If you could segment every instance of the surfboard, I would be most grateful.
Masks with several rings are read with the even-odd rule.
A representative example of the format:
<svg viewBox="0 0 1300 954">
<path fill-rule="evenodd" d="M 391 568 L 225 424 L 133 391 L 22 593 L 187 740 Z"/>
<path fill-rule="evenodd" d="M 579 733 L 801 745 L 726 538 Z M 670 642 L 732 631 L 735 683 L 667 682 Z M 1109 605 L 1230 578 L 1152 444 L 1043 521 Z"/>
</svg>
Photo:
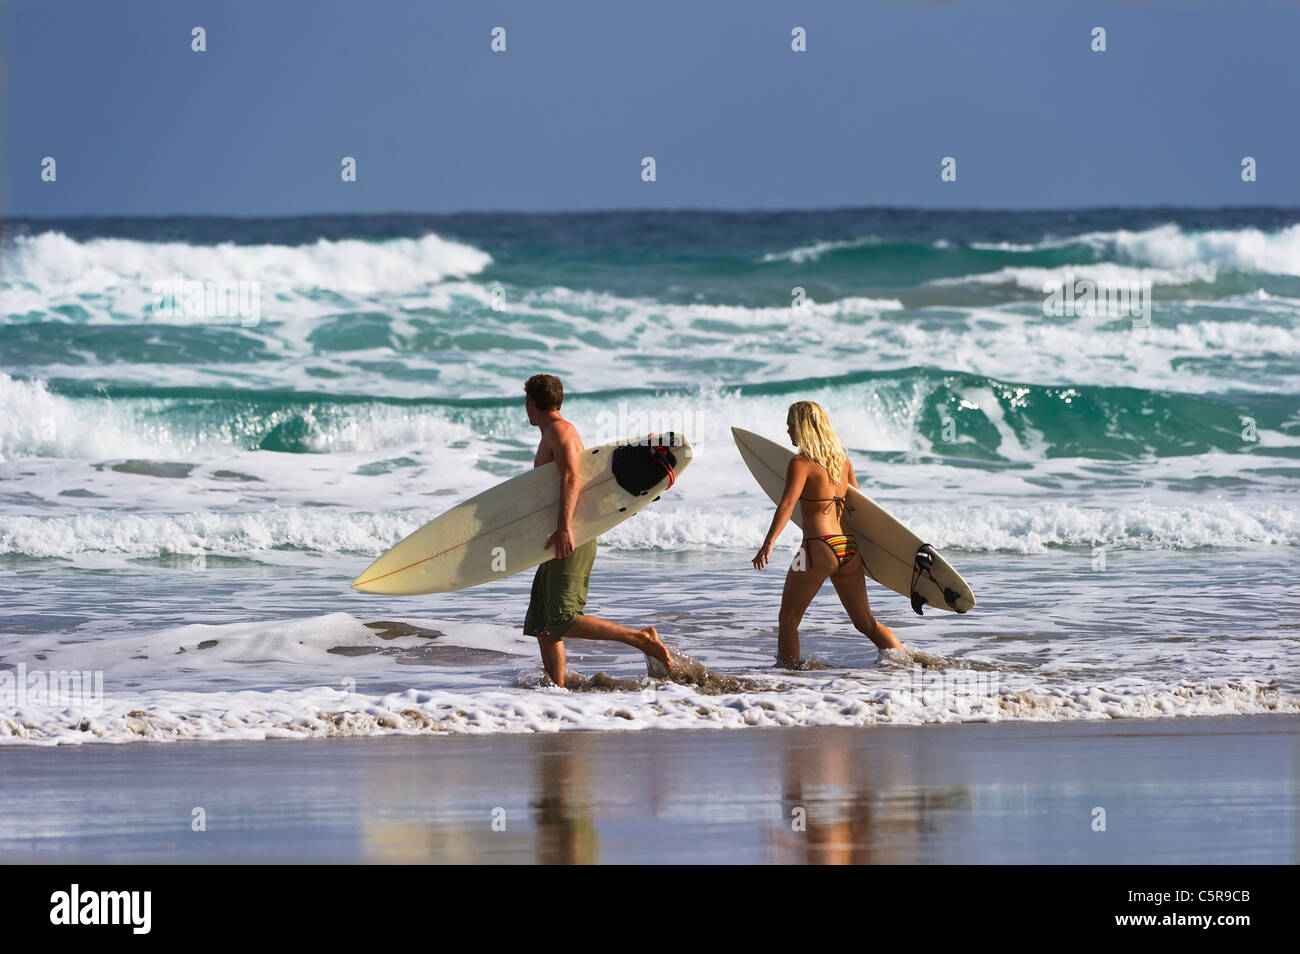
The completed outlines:
<svg viewBox="0 0 1300 954">
<path fill-rule="evenodd" d="M 378 558 L 350 586 L 369 593 L 393 595 L 423 595 L 458 590 L 512 575 L 554 558 L 554 549 L 544 546 L 555 529 L 559 506 L 560 479 L 553 461 L 519 475 L 465 501 L 416 530 Z M 692 457 L 692 447 L 683 435 L 671 431 L 585 449 L 579 457 L 579 493 L 572 524 L 575 547 L 587 542 L 640 512 L 662 494 L 686 468 Z"/>
<path fill-rule="evenodd" d="M 926 605 L 942 610 L 965 613 L 976 605 L 971 589 L 951 565 L 923 540 L 872 500 L 850 485 L 845 498 L 852 511 L 845 511 L 841 524 L 855 535 L 867 574 L 887 588 L 908 598 L 919 615 Z M 796 451 L 749 431 L 732 427 L 733 437 L 747 467 L 773 502 L 779 502 L 784 493 L 787 468 Z M 801 508 L 796 506 L 791 520 L 801 527 Z"/>
</svg>

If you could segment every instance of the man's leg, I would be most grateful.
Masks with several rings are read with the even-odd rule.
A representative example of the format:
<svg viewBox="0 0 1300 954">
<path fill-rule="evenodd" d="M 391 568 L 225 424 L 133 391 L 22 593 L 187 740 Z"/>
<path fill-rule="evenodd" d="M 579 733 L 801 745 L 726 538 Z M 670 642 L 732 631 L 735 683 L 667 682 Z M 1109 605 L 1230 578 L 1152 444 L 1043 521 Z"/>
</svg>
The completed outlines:
<svg viewBox="0 0 1300 954">
<path fill-rule="evenodd" d="M 588 582 L 597 547 L 596 540 L 578 547 L 562 564 L 557 563 L 547 588 L 547 631 L 560 637 L 602 641 L 616 641 L 633 647 L 671 669 L 670 658 L 654 627 L 650 626 L 637 630 L 598 617 L 583 615 L 587 599 Z"/>
<path fill-rule="evenodd" d="M 556 684 L 562 687 L 565 681 L 566 659 L 562 639 L 551 635 L 546 624 L 546 608 L 551 577 L 549 563 L 543 563 L 538 568 L 533 581 L 523 630 L 525 635 L 533 636 L 537 639 L 544 668 L 549 678 Z"/>
<path fill-rule="evenodd" d="M 648 626 L 641 630 L 635 630 L 598 617 L 581 615 L 572 622 L 565 632 L 565 637 L 592 640 L 617 641 L 633 647 L 664 664 L 666 668 L 671 669 L 671 661 L 667 650 L 653 626 Z"/>
<path fill-rule="evenodd" d="M 566 661 L 566 655 L 563 640 L 544 633 L 537 637 L 544 667 L 548 675 L 555 684 L 561 687 L 565 685 Z"/>
</svg>

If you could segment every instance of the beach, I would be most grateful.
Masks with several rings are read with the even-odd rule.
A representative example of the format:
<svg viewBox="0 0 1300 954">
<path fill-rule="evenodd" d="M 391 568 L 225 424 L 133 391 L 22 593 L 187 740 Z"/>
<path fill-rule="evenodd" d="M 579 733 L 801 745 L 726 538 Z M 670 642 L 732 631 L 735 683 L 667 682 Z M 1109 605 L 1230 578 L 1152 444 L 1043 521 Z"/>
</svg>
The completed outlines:
<svg viewBox="0 0 1300 954">
<path fill-rule="evenodd" d="M 591 732 L 250 742 L 0 748 L 0 860 L 9 863 L 177 862 L 497 863 L 1294 864 L 1300 861 L 1300 718 L 1288 715 L 1038 723 L 724 730 Z M 200 808 L 205 830 L 193 830 Z"/>
</svg>

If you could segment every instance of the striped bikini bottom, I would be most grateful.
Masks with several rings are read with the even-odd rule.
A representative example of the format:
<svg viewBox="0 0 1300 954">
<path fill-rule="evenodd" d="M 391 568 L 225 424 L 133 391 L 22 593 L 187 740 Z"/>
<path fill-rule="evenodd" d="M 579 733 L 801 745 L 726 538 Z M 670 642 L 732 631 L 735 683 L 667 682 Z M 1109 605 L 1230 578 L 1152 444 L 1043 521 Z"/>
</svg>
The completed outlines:
<svg viewBox="0 0 1300 954">
<path fill-rule="evenodd" d="M 855 538 L 850 535 L 837 534 L 824 536 L 807 538 L 807 540 L 819 540 L 827 544 L 832 550 L 838 562 L 838 567 L 842 567 L 848 563 L 857 555 L 858 546 Z"/>
</svg>

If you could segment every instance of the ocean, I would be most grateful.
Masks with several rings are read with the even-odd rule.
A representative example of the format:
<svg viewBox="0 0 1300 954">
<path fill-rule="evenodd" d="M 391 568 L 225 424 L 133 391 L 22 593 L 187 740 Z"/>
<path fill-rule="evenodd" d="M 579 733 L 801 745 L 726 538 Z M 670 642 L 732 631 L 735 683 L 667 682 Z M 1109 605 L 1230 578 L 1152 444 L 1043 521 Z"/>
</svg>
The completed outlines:
<svg viewBox="0 0 1300 954">
<path fill-rule="evenodd" d="M 1300 712 L 1300 210 L 863 211 L 598 213 L 594 214 L 6 220 L 0 238 L 0 743 L 23 744 L 366 735 L 892 724 Z M 565 410 L 588 444 L 680 426 L 697 448 L 691 469 L 664 499 L 601 538 L 587 612 L 658 631 L 720 679 L 658 684 L 626 647 L 572 642 L 573 690 L 545 685 L 535 642 L 521 635 L 532 572 L 457 593 L 405 598 L 358 594 L 348 584 L 382 551 L 455 503 L 531 466 L 538 435 L 524 416 L 522 382 L 541 370 L 565 379 Z M 914 613 L 904 598 L 868 583 L 873 610 L 908 647 L 882 655 L 852 628 L 829 585 L 812 604 L 801 633 L 802 651 L 823 668 L 774 669 L 781 584 L 798 529 L 787 529 L 768 570 L 750 567 L 773 511 L 731 443 L 733 424 L 782 440 L 787 405 L 803 398 L 823 404 L 852 456 L 862 489 L 936 546 L 971 585 L 979 605 L 969 614 Z M 1147 308 L 1089 307 L 1087 286 L 1146 289 Z M 1048 284 L 1066 282 L 1065 304 L 1051 309 Z"/>
</svg>

